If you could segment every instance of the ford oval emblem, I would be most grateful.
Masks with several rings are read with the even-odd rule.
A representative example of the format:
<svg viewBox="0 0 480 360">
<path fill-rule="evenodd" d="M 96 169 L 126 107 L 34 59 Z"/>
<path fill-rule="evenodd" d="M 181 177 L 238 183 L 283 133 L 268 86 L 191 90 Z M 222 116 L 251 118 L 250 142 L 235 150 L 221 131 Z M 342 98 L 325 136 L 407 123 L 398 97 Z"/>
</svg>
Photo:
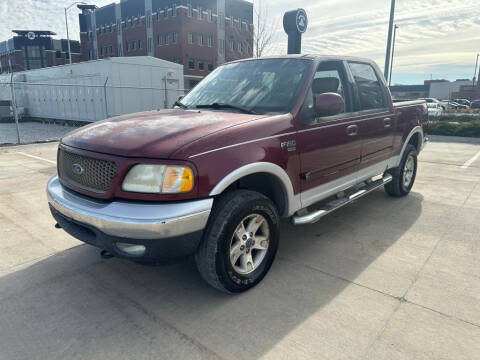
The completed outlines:
<svg viewBox="0 0 480 360">
<path fill-rule="evenodd" d="M 82 165 L 78 163 L 76 163 L 72 165 L 72 171 L 74 174 L 79 176 L 84 174 L 84 170 L 85 171 Z"/>
</svg>

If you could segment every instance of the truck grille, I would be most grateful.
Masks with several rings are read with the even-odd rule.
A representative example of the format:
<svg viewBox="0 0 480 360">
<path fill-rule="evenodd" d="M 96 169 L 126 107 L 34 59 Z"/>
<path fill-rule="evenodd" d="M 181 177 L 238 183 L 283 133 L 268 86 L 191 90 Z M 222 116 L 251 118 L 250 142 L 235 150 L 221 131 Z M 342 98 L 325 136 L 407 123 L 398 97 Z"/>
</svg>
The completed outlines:
<svg viewBox="0 0 480 360">
<path fill-rule="evenodd" d="M 97 193 L 105 193 L 110 190 L 113 179 L 117 172 L 117 168 L 115 162 L 88 157 L 66 151 L 62 149 L 59 149 L 58 164 L 58 170 L 60 179 L 67 183 L 85 190 Z"/>
</svg>

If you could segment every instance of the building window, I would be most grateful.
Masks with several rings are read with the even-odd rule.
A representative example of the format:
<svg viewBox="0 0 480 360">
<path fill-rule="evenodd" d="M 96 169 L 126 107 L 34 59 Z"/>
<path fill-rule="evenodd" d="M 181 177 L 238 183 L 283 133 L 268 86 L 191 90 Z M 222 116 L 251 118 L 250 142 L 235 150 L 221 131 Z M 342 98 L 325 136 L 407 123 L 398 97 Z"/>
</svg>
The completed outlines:
<svg viewBox="0 0 480 360">
<path fill-rule="evenodd" d="M 92 60 L 93 59 L 93 55 L 92 50 L 89 50 L 89 59 Z"/>
<path fill-rule="evenodd" d="M 152 38 L 149 37 L 148 40 L 148 52 L 151 52 L 152 50 L 153 41 Z"/>
<path fill-rule="evenodd" d="M 152 18 L 151 10 L 148 10 L 146 14 L 146 24 L 147 28 L 150 28 L 151 26 L 151 16 Z"/>
<path fill-rule="evenodd" d="M 177 5 L 175 4 L 173 4 L 172 9 L 172 17 L 176 17 L 177 15 Z"/>
<path fill-rule="evenodd" d="M 198 19 L 201 20 L 203 19 L 203 12 L 202 7 L 198 7 Z"/>
<path fill-rule="evenodd" d="M 221 54 L 224 54 L 225 42 L 225 40 L 223 39 L 219 39 L 218 42 L 219 49 Z"/>
<path fill-rule="evenodd" d="M 158 9 L 157 12 L 157 21 L 161 20 L 160 19 L 160 9 Z"/>
<path fill-rule="evenodd" d="M 188 63 L 188 67 L 189 69 L 194 70 L 195 68 L 195 61 L 193 59 L 189 59 Z"/>
<path fill-rule="evenodd" d="M 212 62 L 208 62 L 208 71 L 212 71 L 213 69 L 213 63 Z"/>
<path fill-rule="evenodd" d="M 163 35 L 158 35 L 158 45 L 162 45 L 163 43 Z"/>
<path fill-rule="evenodd" d="M 165 45 L 169 45 L 170 41 L 170 35 L 168 34 L 166 35 L 165 36 Z"/>
<path fill-rule="evenodd" d="M 173 34 L 173 44 L 177 44 L 178 42 L 178 34 L 179 33 L 175 32 Z"/>
<path fill-rule="evenodd" d="M 205 45 L 204 44 L 204 38 L 203 34 L 200 34 L 198 40 L 198 44 L 201 46 Z"/>
<path fill-rule="evenodd" d="M 208 36 L 207 43 L 209 48 L 210 46 L 210 49 L 213 45 L 213 38 L 212 36 Z"/>
<path fill-rule="evenodd" d="M 164 12 L 164 17 L 167 18 L 168 18 L 168 7 L 169 6 L 165 7 Z"/>
<path fill-rule="evenodd" d="M 209 9 L 208 12 L 207 18 L 208 22 L 212 22 L 212 10 Z"/>
<path fill-rule="evenodd" d="M 241 53 L 243 52 L 243 45 L 240 41 L 238 44 L 238 52 Z"/>
<path fill-rule="evenodd" d="M 118 56 L 123 56 L 123 51 L 122 44 L 120 44 L 118 50 Z"/>
<path fill-rule="evenodd" d="M 188 4 L 187 7 L 187 15 L 188 17 L 192 17 L 193 13 L 193 9 L 191 4 Z"/>
<path fill-rule="evenodd" d="M 127 40 L 126 45 L 126 51 L 129 52 L 130 50 L 130 44 Z"/>
<path fill-rule="evenodd" d="M 121 34 L 121 20 L 119 20 L 121 19 L 117 20 L 117 34 Z"/>
<path fill-rule="evenodd" d="M 134 52 L 136 49 L 136 41 L 132 41 L 132 46 L 131 47 Z"/>
<path fill-rule="evenodd" d="M 194 42 L 193 37 L 193 33 L 188 33 L 188 44 L 193 44 Z"/>
<path fill-rule="evenodd" d="M 139 49 L 143 49 L 143 40 L 140 40 L 138 41 L 139 45 L 138 44 Z"/>
<path fill-rule="evenodd" d="M 205 69 L 204 66 L 204 62 L 198 62 L 198 66 L 199 70 L 203 71 Z"/>
<path fill-rule="evenodd" d="M 233 51 L 234 51 L 235 47 L 235 44 L 233 40 L 230 40 L 230 50 Z"/>
<path fill-rule="evenodd" d="M 112 56 L 113 54 L 113 47 L 111 44 L 109 47 L 109 52 Z"/>
<path fill-rule="evenodd" d="M 223 26 L 224 25 L 223 22 L 224 21 L 223 17 L 223 13 L 221 12 L 219 12 L 217 16 L 217 20 L 220 26 Z"/>
</svg>

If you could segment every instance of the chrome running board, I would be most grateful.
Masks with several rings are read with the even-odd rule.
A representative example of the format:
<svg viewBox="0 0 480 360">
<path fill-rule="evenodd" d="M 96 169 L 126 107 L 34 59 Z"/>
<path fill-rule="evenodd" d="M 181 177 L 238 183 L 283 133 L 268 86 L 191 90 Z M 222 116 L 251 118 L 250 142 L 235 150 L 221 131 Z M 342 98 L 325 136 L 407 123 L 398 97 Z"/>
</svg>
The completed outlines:
<svg viewBox="0 0 480 360">
<path fill-rule="evenodd" d="M 352 194 L 333 200 L 325 204 L 322 208 L 306 214 L 304 215 L 294 215 L 292 218 L 292 223 L 295 225 L 300 225 L 311 224 L 316 222 L 326 215 L 360 198 L 378 188 L 392 181 L 392 174 L 385 174 L 382 178 L 375 181 L 369 182 L 367 184 L 360 188 Z"/>
</svg>

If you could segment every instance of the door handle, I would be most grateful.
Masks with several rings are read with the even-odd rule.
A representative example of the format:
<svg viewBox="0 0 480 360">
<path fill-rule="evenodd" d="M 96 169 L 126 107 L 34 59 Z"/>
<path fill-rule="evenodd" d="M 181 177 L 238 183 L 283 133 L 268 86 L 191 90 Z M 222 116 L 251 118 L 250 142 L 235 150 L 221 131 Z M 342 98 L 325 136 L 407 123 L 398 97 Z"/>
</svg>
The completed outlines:
<svg viewBox="0 0 480 360">
<path fill-rule="evenodd" d="M 350 136 L 356 136 L 358 133 L 358 126 L 356 125 L 351 125 L 347 127 L 347 135 Z"/>
<path fill-rule="evenodd" d="M 391 125 L 391 118 L 385 118 L 383 121 L 384 127 L 387 128 L 391 127 L 392 123 Z"/>
</svg>

